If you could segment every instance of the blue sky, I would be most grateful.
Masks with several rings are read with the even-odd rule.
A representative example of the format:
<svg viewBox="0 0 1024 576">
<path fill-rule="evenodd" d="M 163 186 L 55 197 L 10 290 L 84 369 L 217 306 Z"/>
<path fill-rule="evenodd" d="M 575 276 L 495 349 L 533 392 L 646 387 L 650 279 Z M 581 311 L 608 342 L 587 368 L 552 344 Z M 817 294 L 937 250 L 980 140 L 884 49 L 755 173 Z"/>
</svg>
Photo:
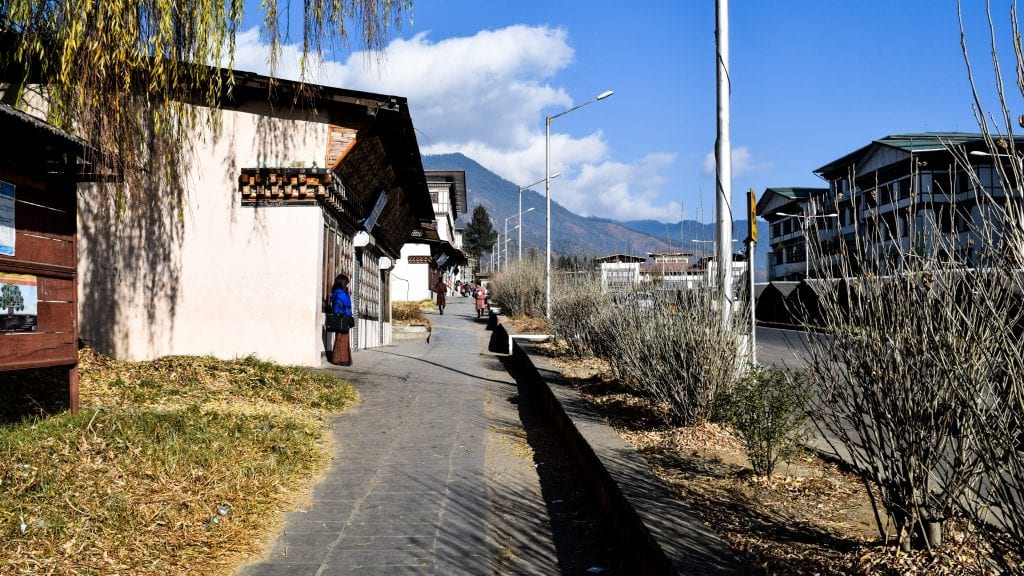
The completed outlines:
<svg viewBox="0 0 1024 576">
<path fill-rule="evenodd" d="M 320 83 L 408 97 L 423 153 L 462 152 L 516 184 L 528 184 L 544 177 L 544 119 L 612 88 L 616 95 L 554 120 L 552 127 L 552 170 L 564 173 L 552 185 L 552 198 L 577 213 L 618 219 L 713 220 L 716 109 L 714 0 L 611 1 L 607 0 L 414 0 L 412 19 L 393 34 L 384 60 L 378 65 L 357 50 L 329 55 L 314 79 Z M 743 194 L 751 186 L 760 194 L 768 186 L 822 186 L 813 170 L 880 137 L 895 133 L 933 131 L 978 131 L 960 45 L 956 0 L 774 0 L 731 0 L 730 11 L 732 102 L 733 189 L 737 218 L 744 217 Z M 971 58 L 987 110 L 996 112 L 985 2 L 964 0 L 963 14 Z M 991 2 L 999 50 L 1014 117 L 1024 112 L 1015 83 L 1008 0 Z M 264 72 L 265 53 L 254 30 L 240 37 L 237 67 Z M 287 50 L 279 74 L 293 75 Z"/>
</svg>

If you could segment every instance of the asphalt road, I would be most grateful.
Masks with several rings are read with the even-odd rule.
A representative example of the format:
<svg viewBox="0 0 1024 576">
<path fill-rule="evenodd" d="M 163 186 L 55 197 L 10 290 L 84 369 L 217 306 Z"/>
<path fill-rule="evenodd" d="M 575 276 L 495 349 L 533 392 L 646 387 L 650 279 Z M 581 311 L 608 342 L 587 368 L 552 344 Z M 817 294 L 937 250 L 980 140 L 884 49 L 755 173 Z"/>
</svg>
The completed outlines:
<svg viewBox="0 0 1024 576">
<path fill-rule="evenodd" d="M 783 368 L 803 368 L 807 366 L 809 357 L 807 346 L 808 333 L 802 331 L 763 327 L 759 325 L 756 332 L 757 355 L 759 363 L 763 365 L 770 365 Z"/>
</svg>

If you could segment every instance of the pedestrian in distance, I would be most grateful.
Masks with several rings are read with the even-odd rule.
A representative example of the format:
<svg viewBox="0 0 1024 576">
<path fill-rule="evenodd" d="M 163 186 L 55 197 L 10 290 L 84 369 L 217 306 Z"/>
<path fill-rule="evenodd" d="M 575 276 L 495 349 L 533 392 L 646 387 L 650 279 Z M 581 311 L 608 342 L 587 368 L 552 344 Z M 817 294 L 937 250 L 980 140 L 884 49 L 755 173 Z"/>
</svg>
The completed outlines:
<svg viewBox="0 0 1024 576">
<path fill-rule="evenodd" d="M 483 283 L 479 283 L 474 290 L 474 296 L 476 303 L 477 318 L 483 317 L 486 307 L 487 291 Z"/>
<path fill-rule="evenodd" d="M 346 274 L 338 274 L 334 280 L 330 300 L 332 313 L 353 316 L 351 296 L 348 289 L 349 279 Z M 335 332 L 335 337 L 331 360 L 334 365 L 349 366 L 352 364 L 349 335 L 347 330 L 343 332 Z"/>
<path fill-rule="evenodd" d="M 442 278 L 439 278 L 434 289 L 436 293 L 436 301 L 440 316 L 444 314 L 444 309 L 446 305 L 447 285 Z"/>
</svg>

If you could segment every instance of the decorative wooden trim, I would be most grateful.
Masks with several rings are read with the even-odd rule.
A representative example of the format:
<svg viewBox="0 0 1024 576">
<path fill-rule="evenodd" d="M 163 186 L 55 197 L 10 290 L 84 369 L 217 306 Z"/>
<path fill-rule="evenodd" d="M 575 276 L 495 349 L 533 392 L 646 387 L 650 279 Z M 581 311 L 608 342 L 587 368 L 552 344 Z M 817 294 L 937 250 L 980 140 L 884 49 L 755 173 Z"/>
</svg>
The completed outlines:
<svg viewBox="0 0 1024 576">
<path fill-rule="evenodd" d="M 243 168 L 239 177 L 239 191 L 243 205 L 251 205 L 272 203 L 307 203 L 311 201 L 321 201 L 341 212 L 342 205 L 350 199 L 340 179 L 332 170 L 321 168 Z"/>
</svg>

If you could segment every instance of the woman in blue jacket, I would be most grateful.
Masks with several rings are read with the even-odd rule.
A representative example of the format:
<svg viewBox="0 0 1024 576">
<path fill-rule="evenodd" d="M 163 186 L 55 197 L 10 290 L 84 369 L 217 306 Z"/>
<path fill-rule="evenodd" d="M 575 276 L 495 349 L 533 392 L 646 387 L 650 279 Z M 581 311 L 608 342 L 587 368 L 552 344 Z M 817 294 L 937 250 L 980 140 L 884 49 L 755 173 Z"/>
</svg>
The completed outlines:
<svg viewBox="0 0 1024 576">
<path fill-rule="evenodd" d="M 338 274 L 333 284 L 330 300 L 333 313 L 353 316 L 351 297 L 348 290 L 349 280 L 348 276 L 344 274 Z M 351 356 L 349 336 L 349 331 L 336 332 L 332 354 L 331 362 L 336 365 L 351 366 Z"/>
</svg>

